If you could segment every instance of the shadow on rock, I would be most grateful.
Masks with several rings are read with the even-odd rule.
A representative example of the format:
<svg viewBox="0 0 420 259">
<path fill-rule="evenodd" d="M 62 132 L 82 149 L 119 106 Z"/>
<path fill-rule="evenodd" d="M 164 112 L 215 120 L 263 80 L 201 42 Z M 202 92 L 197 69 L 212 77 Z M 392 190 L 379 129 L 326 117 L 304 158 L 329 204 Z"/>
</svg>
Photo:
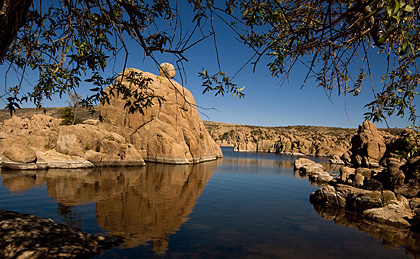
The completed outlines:
<svg viewBox="0 0 420 259">
<path fill-rule="evenodd" d="M 100 236 L 84 233 L 81 230 L 70 228 L 62 224 L 56 223 L 50 219 L 41 218 L 34 215 L 22 214 L 16 212 L 4 210 L 0 210 L 0 258 L 38 258 L 88 258 L 98 254 L 105 250 L 110 249 L 122 242 L 122 238 L 115 236 Z"/>
</svg>

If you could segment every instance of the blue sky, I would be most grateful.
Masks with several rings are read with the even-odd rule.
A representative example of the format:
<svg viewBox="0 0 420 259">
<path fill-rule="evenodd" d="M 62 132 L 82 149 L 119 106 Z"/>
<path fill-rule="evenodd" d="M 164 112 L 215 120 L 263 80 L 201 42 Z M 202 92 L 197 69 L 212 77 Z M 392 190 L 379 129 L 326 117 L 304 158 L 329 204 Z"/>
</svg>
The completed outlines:
<svg viewBox="0 0 420 259">
<path fill-rule="evenodd" d="M 262 58 L 254 74 L 250 65 L 244 68 L 236 77 L 234 81 L 240 87 L 245 86 L 245 98 L 235 100 L 231 94 L 215 97 L 213 93 L 202 94 L 203 88 L 198 74 L 204 67 L 210 74 L 218 72 L 213 38 L 211 37 L 187 51 L 185 55 L 190 61 L 184 63 L 186 77 L 183 85 L 194 94 L 197 105 L 209 109 L 200 109 L 202 119 L 223 122 L 252 125 L 269 126 L 308 125 L 352 128 L 356 127 L 364 121 L 363 114 L 368 111 L 362 107 L 373 100 L 373 95 L 367 80 L 362 89 L 362 94 L 356 97 L 348 96 L 346 100 L 343 95 L 338 96 L 337 92 L 333 92 L 330 100 L 322 88 L 316 87 L 316 82 L 309 80 L 302 89 L 300 88 L 307 71 L 301 66 L 296 66 L 292 72 L 287 83 L 280 86 L 280 79 L 271 77 L 267 66 L 268 58 Z M 222 70 L 231 75 L 235 74 L 252 55 L 252 52 L 236 40 L 234 35 L 227 27 L 220 23 L 215 23 L 217 33 L 216 38 Z M 158 74 L 158 69 L 155 63 L 149 58 L 144 56 L 142 49 L 134 42 L 129 42 L 130 52 L 127 67 L 133 67 L 141 70 Z M 375 86 L 378 86 L 379 77 L 381 70 L 381 58 L 374 55 L 371 60 L 372 71 L 374 75 Z M 408 117 L 402 119 L 393 117 L 388 120 L 389 126 L 403 128 L 409 126 Z M 60 99 L 56 97 L 52 102 L 44 102 L 44 106 L 67 106 L 67 98 Z M 155 56 L 159 63 L 167 62 L 175 63 L 174 57 L 169 54 Z M 115 68 L 116 72 L 121 72 L 123 65 L 124 57 L 120 56 L 116 62 Z M 191 17 L 186 14 L 182 17 L 185 31 L 190 25 Z M 83 96 L 89 94 L 88 87 L 82 87 L 77 92 Z M 0 80 L 0 93 L 4 92 L 4 83 Z M 175 80 L 181 83 L 180 74 L 178 70 Z M 0 65 L 0 73 L 4 75 L 5 67 Z M 386 123 L 378 123 L 377 127 L 386 127 Z M 36 77 L 29 76 L 29 81 L 35 81 Z M 34 107 L 29 103 L 21 107 Z M 8 83 L 14 83 L 10 79 Z M 414 101 L 420 104 L 418 99 Z M 3 102 L 0 106 L 6 106 Z"/>
</svg>

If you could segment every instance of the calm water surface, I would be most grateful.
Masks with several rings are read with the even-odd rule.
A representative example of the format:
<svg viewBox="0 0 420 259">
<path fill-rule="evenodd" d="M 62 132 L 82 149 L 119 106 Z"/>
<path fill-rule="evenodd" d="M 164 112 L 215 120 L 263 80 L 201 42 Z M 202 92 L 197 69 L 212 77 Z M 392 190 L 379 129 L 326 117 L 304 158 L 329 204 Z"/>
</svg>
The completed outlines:
<svg viewBox="0 0 420 259">
<path fill-rule="evenodd" d="M 295 157 L 270 154 L 236 153 L 224 148 L 224 159 L 195 165 L 164 165 L 151 163 L 142 168 L 107 168 L 87 170 L 51 170 L 37 173 L 9 171 L 1 171 L 2 184 L 0 188 L 0 208 L 49 218 L 73 227 L 77 227 L 88 233 L 121 235 L 126 239 L 124 244 L 101 254 L 96 258 L 141 258 L 156 257 L 179 258 L 400 258 L 419 257 L 420 238 L 416 234 L 369 224 L 339 210 L 327 210 L 312 206 L 309 201 L 309 194 L 318 188 L 294 172 L 292 167 Z"/>
</svg>

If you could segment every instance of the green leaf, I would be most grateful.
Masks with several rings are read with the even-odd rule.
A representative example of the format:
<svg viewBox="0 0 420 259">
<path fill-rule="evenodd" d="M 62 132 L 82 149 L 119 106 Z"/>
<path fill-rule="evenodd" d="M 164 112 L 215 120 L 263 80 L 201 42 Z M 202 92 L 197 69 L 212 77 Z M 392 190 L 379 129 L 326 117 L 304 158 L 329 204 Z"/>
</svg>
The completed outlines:
<svg viewBox="0 0 420 259">
<path fill-rule="evenodd" d="M 398 27 L 396 27 L 388 31 L 381 37 L 380 38 L 377 43 L 379 45 L 383 45 L 386 40 L 390 35 L 396 31 Z"/>
<path fill-rule="evenodd" d="M 393 12 L 393 16 L 395 16 L 398 12 L 400 8 L 400 4 L 398 0 L 395 0 L 395 7 Z"/>
<path fill-rule="evenodd" d="M 414 12 L 415 10 L 416 9 L 410 6 L 411 5 L 406 5 L 404 9 L 406 12 Z"/>
<path fill-rule="evenodd" d="M 245 9 L 247 10 L 244 10 L 242 17 L 243 19 L 249 14 L 250 10 L 249 9 Z"/>
<path fill-rule="evenodd" d="M 408 41 L 409 40 L 405 39 L 404 38 L 402 46 L 399 53 L 400 55 L 404 55 L 407 51 L 408 45 Z"/>
</svg>

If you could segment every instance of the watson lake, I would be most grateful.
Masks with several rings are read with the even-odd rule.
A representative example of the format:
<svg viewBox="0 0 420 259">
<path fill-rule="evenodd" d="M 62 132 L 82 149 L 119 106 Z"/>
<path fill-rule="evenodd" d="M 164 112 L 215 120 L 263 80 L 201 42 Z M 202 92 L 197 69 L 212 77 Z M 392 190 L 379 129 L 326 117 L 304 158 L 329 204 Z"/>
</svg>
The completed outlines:
<svg viewBox="0 0 420 259">
<path fill-rule="evenodd" d="M 312 205 L 309 201 L 309 194 L 319 188 L 293 170 L 293 162 L 297 157 L 273 154 L 251 153 L 235 153 L 232 148 L 223 148 L 224 159 L 193 165 L 169 165 L 148 163 L 145 167 L 121 168 L 98 168 L 87 170 L 51 170 L 43 172 L 1 171 L 0 208 L 44 217 L 93 234 L 108 234 L 119 235 L 125 238 L 124 244 L 104 252 L 94 258 L 148 258 L 152 257 L 175 258 L 412 258 L 420 257 L 420 238 L 417 233 L 398 231 L 364 221 L 356 216 L 335 208 L 328 209 Z M 331 169 L 324 158 L 310 158 Z"/>
</svg>

